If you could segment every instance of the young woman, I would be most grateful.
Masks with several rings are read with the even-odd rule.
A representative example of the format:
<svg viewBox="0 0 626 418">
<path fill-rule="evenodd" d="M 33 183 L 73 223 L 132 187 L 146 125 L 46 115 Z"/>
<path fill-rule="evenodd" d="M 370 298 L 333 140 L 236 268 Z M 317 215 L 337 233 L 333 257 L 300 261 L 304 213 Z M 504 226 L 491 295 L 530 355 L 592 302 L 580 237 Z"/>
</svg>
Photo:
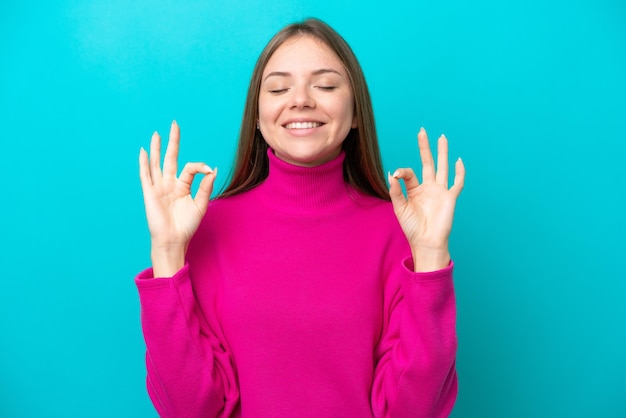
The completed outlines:
<svg viewBox="0 0 626 418">
<path fill-rule="evenodd" d="M 411 168 L 397 169 L 385 184 L 368 90 L 360 67 L 351 49 L 335 31 L 319 20 L 311 19 L 284 27 L 266 46 L 254 69 L 245 108 L 233 178 L 223 194 L 209 201 L 217 171 L 201 163 L 188 163 L 177 178 L 179 127 L 173 122 L 162 170 L 160 166 L 160 136 L 153 134 L 149 153 L 140 150 L 140 175 L 151 239 L 152 267 L 136 277 L 142 309 L 142 325 L 147 348 L 147 390 L 160 416 L 168 417 L 441 417 L 449 415 L 457 394 L 455 306 L 448 242 L 456 200 L 463 186 L 465 169 L 458 159 L 453 187 L 448 187 L 447 138 L 439 137 L 437 170 L 423 129 L 417 134 L 424 176 L 420 184 Z M 196 174 L 204 175 L 195 198 L 190 195 L 191 182 Z M 405 181 L 407 196 L 402 193 L 399 180 Z"/>
</svg>

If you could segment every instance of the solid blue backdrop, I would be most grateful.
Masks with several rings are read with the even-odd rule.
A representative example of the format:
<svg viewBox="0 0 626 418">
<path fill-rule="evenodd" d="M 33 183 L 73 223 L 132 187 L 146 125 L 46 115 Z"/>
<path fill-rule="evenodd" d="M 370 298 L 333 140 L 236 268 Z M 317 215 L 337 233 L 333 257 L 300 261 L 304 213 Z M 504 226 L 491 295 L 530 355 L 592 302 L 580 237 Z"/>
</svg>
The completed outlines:
<svg viewBox="0 0 626 418">
<path fill-rule="evenodd" d="M 144 351 L 134 275 L 149 264 L 149 243 L 138 176 L 137 155 L 156 128 L 165 135 L 173 118 L 182 126 L 181 160 L 201 160 L 220 167 L 220 185 L 225 181 L 232 161 L 247 85 L 256 57 L 272 34 L 289 22 L 313 15 L 328 21 L 349 41 L 361 62 L 371 89 L 386 169 L 419 165 L 415 136 L 422 125 L 435 137 L 444 131 L 451 142 L 451 159 L 462 155 L 468 171 L 466 187 L 460 199 L 452 239 L 458 306 L 460 392 L 453 417 L 625 417 L 626 276 L 620 263 L 624 260 L 624 157 L 626 153 L 626 6 L 616 0 L 439 2 L 301 1 L 122 1 L 66 0 L 36 3 L 3 2 L 0 6 L 0 82 L 2 238 L 2 289 L 0 295 L 0 417 L 156 417 L 145 391 Z"/>
</svg>

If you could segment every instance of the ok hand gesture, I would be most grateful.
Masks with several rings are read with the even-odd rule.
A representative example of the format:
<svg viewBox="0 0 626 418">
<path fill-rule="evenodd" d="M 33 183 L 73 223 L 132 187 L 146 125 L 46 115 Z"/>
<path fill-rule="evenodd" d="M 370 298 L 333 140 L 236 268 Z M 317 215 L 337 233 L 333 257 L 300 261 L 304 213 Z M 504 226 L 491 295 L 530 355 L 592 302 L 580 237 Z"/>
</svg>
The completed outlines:
<svg viewBox="0 0 626 418">
<path fill-rule="evenodd" d="M 396 216 L 409 242 L 412 251 L 415 271 L 431 271 L 446 267 L 450 260 L 448 245 L 449 236 L 451 231 L 456 201 L 464 185 L 465 173 L 465 168 L 461 159 L 457 160 L 455 167 L 455 176 L 453 186 L 448 188 L 448 143 L 446 137 L 442 135 L 438 141 L 438 158 L 436 170 L 426 131 L 422 128 L 418 134 L 418 143 L 422 166 L 422 184 L 420 184 L 413 170 L 409 168 L 401 168 L 389 175 L 390 191 L 390 196 Z M 407 193 L 406 198 L 402 192 L 399 179 L 404 179 Z"/>
<path fill-rule="evenodd" d="M 177 122 L 173 122 L 171 126 L 169 140 L 164 159 L 162 171 L 160 165 L 161 138 L 157 132 L 153 134 L 150 145 L 150 156 L 142 147 L 139 158 L 140 177 L 149 229 L 151 237 L 153 270 L 155 277 L 169 277 L 183 267 L 185 254 L 189 241 L 197 229 L 207 209 L 217 171 L 202 163 L 187 163 L 177 178 L 177 161 L 179 148 L 180 132 Z M 194 177 L 198 173 L 204 174 L 195 197 L 191 197 L 191 187 Z"/>
</svg>

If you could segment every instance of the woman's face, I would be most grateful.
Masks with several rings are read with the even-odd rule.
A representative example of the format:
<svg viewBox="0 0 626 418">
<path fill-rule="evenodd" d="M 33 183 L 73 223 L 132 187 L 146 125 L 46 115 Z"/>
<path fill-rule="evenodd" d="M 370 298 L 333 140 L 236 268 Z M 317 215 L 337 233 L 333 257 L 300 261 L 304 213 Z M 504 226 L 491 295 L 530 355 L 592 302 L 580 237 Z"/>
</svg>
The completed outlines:
<svg viewBox="0 0 626 418">
<path fill-rule="evenodd" d="M 278 158 L 295 165 L 306 166 L 316 166 L 332 160 L 340 153 L 342 144 L 351 128 L 356 128 L 356 118 L 354 114 L 353 94 L 345 69 L 336 54 L 327 46 L 316 38 L 308 36 L 300 36 L 288 39 L 271 56 L 263 72 L 259 97 L 259 128 L 265 140 Z"/>
</svg>

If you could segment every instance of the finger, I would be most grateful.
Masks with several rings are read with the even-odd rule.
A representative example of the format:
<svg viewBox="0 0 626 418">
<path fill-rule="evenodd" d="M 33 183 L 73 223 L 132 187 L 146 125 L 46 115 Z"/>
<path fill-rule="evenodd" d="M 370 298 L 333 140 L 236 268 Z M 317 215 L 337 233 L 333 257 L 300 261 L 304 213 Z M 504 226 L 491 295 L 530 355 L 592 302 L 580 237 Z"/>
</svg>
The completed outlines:
<svg viewBox="0 0 626 418">
<path fill-rule="evenodd" d="M 422 183 L 435 182 L 435 169 L 433 157 L 431 152 L 427 134 L 424 128 L 421 128 L 418 134 L 418 144 L 422 165 Z"/>
<path fill-rule="evenodd" d="M 418 187 L 419 185 L 419 181 L 413 170 L 410 168 L 400 168 L 393 173 L 392 177 L 396 179 L 402 179 L 405 183 L 405 185 L 407 192 Z"/>
<path fill-rule="evenodd" d="M 388 173 L 388 179 L 390 187 L 389 190 L 389 195 L 393 206 L 395 211 L 398 211 L 402 206 L 406 204 L 406 199 L 403 193 L 399 180 Z"/>
<path fill-rule="evenodd" d="M 174 120 L 171 125 L 168 144 L 165 155 L 164 159 L 163 168 L 163 177 L 175 178 L 177 173 L 177 161 L 179 149 L 180 134 L 180 130 L 178 124 Z"/>
<path fill-rule="evenodd" d="M 213 173 L 213 170 L 207 165 L 203 163 L 193 162 L 195 163 L 187 163 L 184 167 L 178 179 L 181 182 L 189 188 L 191 187 L 194 178 L 196 174 L 200 173 L 207 174 Z"/>
<path fill-rule="evenodd" d="M 212 172 L 207 174 L 202 180 L 199 186 L 199 188 L 194 199 L 195 204 L 203 214 L 206 212 L 210 199 L 213 189 L 214 182 L 216 178 L 217 174 L 217 166 Z"/>
<path fill-rule="evenodd" d="M 436 178 L 436 182 L 448 188 L 448 177 L 449 173 L 448 160 L 448 142 L 446 137 L 442 134 L 439 138 L 438 143 L 438 154 L 437 163 Z"/>
<path fill-rule="evenodd" d="M 464 186 L 465 176 L 465 172 L 466 174 L 464 163 L 460 157 L 455 164 L 455 177 L 453 185 L 450 190 L 451 190 L 457 198 L 459 196 Z"/>
<path fill-rule="evenodd" d="M 150 144 L 150 148 L 149 163 L 151 178 L 153 182 L 156 181 L 162 177 L 160 166 L 160 156 L 161 140 L 160 136 L 156 130 L 152 136 Z"/>
<path fill-rule="evenodd" d="M 149 190 L 152 185 L 152 179 L 150 174 L 149 161 L 147 153 L 142 147 L 139 154 L 139 173 L 141 185 L 143 190 L 144 194 Z"/>
</svg>

